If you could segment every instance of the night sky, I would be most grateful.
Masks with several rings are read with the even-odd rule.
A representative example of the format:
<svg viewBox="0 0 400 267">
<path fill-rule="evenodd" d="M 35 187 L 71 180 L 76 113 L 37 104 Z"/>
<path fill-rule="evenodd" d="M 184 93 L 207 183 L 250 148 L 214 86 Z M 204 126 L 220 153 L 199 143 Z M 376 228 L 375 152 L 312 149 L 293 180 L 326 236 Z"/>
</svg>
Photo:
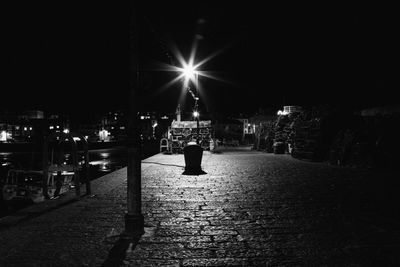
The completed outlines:
<svg viewBox="0 0 400 267">
<path fill-rule="evenodd" d="M 174 44 L 187 59 L 191 47 L 196 35 L 198 42 L 197 58 L 203 59 L 219 50 L 218 55 L 202 66 L 200 70 L 209 71 L 224 82 L 201 77 L 202 92 L 202 108 L 212 112 L 236 113 L 256 111 L 260 108 L 274 108 L 284 105 L 314 105 L 327 104 L 360 107 L 398 103 L 394 93 L 398 87 L 397 74 L 398 23 L 391 7 L 355 5 L 336 6 L 251 4 L 228 2 L 217 4 L 211 1 L 192 2 L 184 1 L 170 1 L 162 3 L 154 2 L 145 5 L 138 5 L 136 35 L 139 41 L 141 102 L 143 110 L 173 111 L 178 103 L 181 92 L 180 84 L 161 90 L 162 85 L 173 79 L 177 73 L 160 71 L 158 67 L 161 63 L 179 65 L 171 48 Z M 2 9 L 3 46 L 2 53 L 3 74 L 1 94 L 2 109 L 39 109 L 58 112 L 79 114 L 127 108 L 128 102 L 128 59 L 127 6 L 55 4 L 36 4 L 10 4 Z M 190 97 L 186 96 L 186 103 L 190 105 Z"/>
</svg>

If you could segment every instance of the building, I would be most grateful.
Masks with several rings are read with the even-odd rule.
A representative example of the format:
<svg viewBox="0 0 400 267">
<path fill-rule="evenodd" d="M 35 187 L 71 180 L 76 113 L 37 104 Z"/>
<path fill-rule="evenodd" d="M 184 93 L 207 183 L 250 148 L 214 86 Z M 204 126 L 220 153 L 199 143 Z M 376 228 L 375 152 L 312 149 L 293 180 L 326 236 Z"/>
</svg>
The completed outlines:
<svg viewBox="0 0 400 267">
<path fill-rule="evenodd" d="M 69 131 L 69 117 L 51 116 L 45 117 L 44 112 L 37 110 L 29 110 L 31 111 L 13 112 L 3 112 L 0 116 L 0 142 L 32 142 L 35 135 L 36 136 L 44 136 L 53 131 Z"/>
</svg>

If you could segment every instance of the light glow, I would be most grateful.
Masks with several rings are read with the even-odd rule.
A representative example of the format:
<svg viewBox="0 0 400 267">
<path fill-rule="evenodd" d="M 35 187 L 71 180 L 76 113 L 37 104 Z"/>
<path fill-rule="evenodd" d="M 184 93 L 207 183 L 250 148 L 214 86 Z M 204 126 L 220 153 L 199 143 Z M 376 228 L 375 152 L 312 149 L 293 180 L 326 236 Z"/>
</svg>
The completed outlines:
<svg viewBox="0 0 400 267">
<path fill-rule="evenodd" d="M 181 52 L 173 42 L 169 43 L 169 47 L 175 58 L 177 62 L 172 61 L 171 60 L 169 64 L 160 62 L 154 70 L 174 72 L 179 74 L 174 78 L 158 88 L 157 90 L 153 92 L 154 95 L 159 94 L 169 88 L 178 83 L 182 83 L 182 90 L 180 98 L 180 102 L 184 97 L 185 93 L 189 86 L 190 81 L 193 82 L 195 88 L 198 94 L 202 97 L 205 102 L 207 102 L 207 95 L 203 95 L 202 91 L 201 84 L 199 84 L 199 77 L 204 77 L 226 83 L 236 86 L 236 84 L 221 78 L 215 73 L 207 71 L 201 69 L 203 65 L 211 60 L 224 51 L 229 45 L 214 52 L 202 59 L 197 59 L 195 60 L 197 52 L 198 46 L 198 42 L 201 38 L 196 35 L 187 61 L 183 56 Z"/>
<path fill-rule="evenodd" d="M 0 134 L 0 141 L 7 141 L 7 136 L 6 131 L 1 131 Z"/>
<path fill-rule="evenodd" d="M 187 64 L 184 62 L 182 70 L 182 72 L 185 78 L 185 83 L 186 85 L 189 81 L 196 82 L 196 75 L 199 73 L 196 70 L 196 66 L 193 66 L 191 63 Z"/>
</svg>

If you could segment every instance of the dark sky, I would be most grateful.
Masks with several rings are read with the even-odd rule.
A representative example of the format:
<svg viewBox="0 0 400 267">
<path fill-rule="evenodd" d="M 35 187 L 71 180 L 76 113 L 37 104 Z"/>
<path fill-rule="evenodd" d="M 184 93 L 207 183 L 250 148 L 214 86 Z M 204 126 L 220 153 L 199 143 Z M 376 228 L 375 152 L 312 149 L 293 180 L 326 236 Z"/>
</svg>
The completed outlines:
<svg viewBox="0 0 400 267">
<path fill-rule="evenodd" d="M 173 111 L 178 103 L 181 87 L 176 85 L 164 90 L 159 90 L 162 85 L 174 78 L 175 73 L 168 73 L 156 70 L 157 62 L 178 64 L 177 60 L 170 61 L 168 55 L 174 57 L 170 47 L 174 43 L 187 58 L 195 35 L 199 36 L 197 57 L 202 58 L 222 49 L 221 53 L 202 66 L 202 70 L 210 71 L 227 83 L 201 77 L 203 109 L 227 112 L 250 111 L 284 105 L 311 105 L 326 104 L 364 106 L 399 103 L 394 93 L 399 84 L 397 78 L 398 20 L 390 6 L 345 5 L 341 6 L 292 5 L 288 4 L 274 5 L 227 1 L 223 4 L 218 1 L 165 1 L 138 5 L 135 35 L 139 41 L 141 109 Z M 128 103 L 128 71 L 127 6 L 119 7 L 102 4 L 56 4 L 52 5 L 35 3 L 30 5 L 12 4 L 2 9 L 3 40 L 2 59 L 4 74 L 1 97 L 3 109 L 19 109 L 34 108 L 74 113 L 97 112 L 126 107 Z"/>
</svg>

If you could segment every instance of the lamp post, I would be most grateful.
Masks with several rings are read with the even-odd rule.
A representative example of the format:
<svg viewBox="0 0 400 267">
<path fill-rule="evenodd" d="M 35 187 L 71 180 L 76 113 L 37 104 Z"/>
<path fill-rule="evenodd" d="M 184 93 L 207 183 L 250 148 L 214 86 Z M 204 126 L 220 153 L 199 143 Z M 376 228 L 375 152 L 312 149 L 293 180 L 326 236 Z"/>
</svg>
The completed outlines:
<svg viewBox="0 0 400 267">
<path fill-rule="evenodd" d="M 135 238 L 142 235 L 144 232 L 144 218 L 142 214 L 141 187 L 141 152 L 140 133 L 139 122 L 137 114 L 138 109 L 139 73 L 139 59 L 137 31 L 138 24 L 137 17 L 138 14 L 136 2 L 130 2 L 130 9 L 129 48 L 129 59 L 130 63 L 129 70 L 129 89 L 130 93 L 129 112 L 130 119 L 128 125 L 128 140 L 127 148 L 128 152 L 127 175 L 127 212 L 125 215 L 125 235 L 130 238 Z"/>
<path fill-rule="evenodd" d="M 199 144 L 200 143 L 199 122 L 198 100 L 199 100 L 198 95 L 198 73 L 196 70 L 196 66 L 193 66 L 193 60 L 190 60 L 189 64 L 185 63 L 183 68 L 178 68 L 182 72 L 181 77 L 185 78 L 184 88 L 185 86 L 195 101 L 193 113 L 193 117 L 196 119 L 197 125 L 196 129 L 197 133 L 196 144 L 188 144 L 184 149 L 185 166 L 185 170 L 183 174 L 188 175 L 193 175 L 206 174 L 201 168 L 201 163 L 203 152 L 203 150 Z M 193 82 L 196 90 L 196 94 L 192 91 L 189 85 L 190 80 Z"/>
<path fill-rule="evenodd" d="M 199 100 L 198 93 L 198 73 L 196 70 L 196 66 L 191 65 L 193 64 L 189 64 L 184 66 L 181 70 L 185 79 L 185 84 L 183 85 L 187 86 L 188 91 L 190 92 L 195 101 L 194 107 L 193 116 L 196 120 L 197 124 L 196 131 L 197 132 L 196 143 L 199 144 L 199 120 L 198 101 Z M 190 81 L 193 81 L 195 86 L 196 94 L 192 91 L 188 85 Z"/>
<path fill-rule="evenodd" d="M 199 135 L 199 115 L 200 115 L 198 111 L 197 112 L 197 108 L 196 106 L 194 113 L 193 111 L 193 116 L 195 117 L 197 124 L 196 130 L 197 134 L 196 143 L 199 144 L 199 138 L 200 140 Z"/>
<path fill-rule="evenodd" d="M 195 83 L 196 91 L 195 104 L 195 108 L 194 117 L 196 118 L 197 124 L 197 134 L 196 143 L 199 144 L 200 137 L 199 132 L 199 118 L 200 114 L 198 110 L 198 99 L 199 101 L 198 92 L 199 88 L 198 87 L 198 74 L 199 73 L 195 72 Z"/>
</svg>

